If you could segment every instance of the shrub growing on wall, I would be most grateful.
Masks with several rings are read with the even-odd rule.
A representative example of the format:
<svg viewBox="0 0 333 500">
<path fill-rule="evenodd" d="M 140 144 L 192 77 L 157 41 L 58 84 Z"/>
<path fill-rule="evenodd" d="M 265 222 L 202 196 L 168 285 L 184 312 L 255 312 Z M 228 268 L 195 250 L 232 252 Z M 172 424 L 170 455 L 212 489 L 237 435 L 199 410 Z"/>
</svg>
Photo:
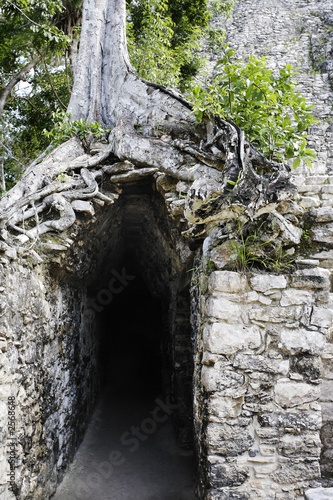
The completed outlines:
<svg viewBox="0 0 333 500">
<path fill-rule="evenodd" d="M 310 125 L 316 122 L 312 114 L 312 106 L 307 104 L 305 98 L 295 91 L 296 83 L 293 78 L 297 74 L 290 64 L 280 70 L 277 76 L 268 68 L 265 56 L 259 59 L 251 54 L 247 62 L 235 58 L 235 51 L 226 44 L 222 46 L 222 58 L 217 62 L 211 82 L 206 88 L 196 87 L 193 92 L 194 112 L 199 122 L 203 120 L 204 116 L 212 113 L 233 121 L 246 133 L 250 141 L 270 160 L 281 162 L 294 158 L 293 165 L 295 169 L 304 160 L 311 168 L 311 160 L 316 158 L 313 150 L 307 147 L 307 130 Z"/>
</svg>

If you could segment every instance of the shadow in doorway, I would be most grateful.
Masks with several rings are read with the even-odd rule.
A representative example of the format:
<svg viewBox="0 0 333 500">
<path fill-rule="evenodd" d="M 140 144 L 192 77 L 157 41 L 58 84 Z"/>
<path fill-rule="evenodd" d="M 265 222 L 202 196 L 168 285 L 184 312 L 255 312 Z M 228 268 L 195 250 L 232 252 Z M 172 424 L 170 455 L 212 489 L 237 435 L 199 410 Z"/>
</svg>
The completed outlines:
<svg viewBox="0 0 333 500">
<path fill-rule="evenodd" d="M 194 492 L 194 455 L 192 451 L 181 446 L 177 439 L 174 425 L 177 408 L 167 393 L 165 381 L 170 377 L 166 352 L 167 347 L 166 312 L 165 302 L 152 297 L 140 274 L 135 269 L 125 266 L 127 272 L 135 277 L 98 315 L 97 320 L 100 339 L 100 357 L 103 392 L 84 439 L 67 474 L 52 500 L 192 500 L 196 498 Z"/>
</svg>

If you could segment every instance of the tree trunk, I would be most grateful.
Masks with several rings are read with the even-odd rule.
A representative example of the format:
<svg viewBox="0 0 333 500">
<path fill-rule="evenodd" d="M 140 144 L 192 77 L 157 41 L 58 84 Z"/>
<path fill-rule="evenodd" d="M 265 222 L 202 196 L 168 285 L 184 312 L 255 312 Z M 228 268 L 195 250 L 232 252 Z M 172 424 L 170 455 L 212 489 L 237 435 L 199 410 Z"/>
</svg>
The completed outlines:
<svg viewBox="0 0 333 500">
<path fill-rule="evenodd" d="M 75 220 L 75 200 L 88 199 L 112 203 L 113 199 L 101 192 L 95 179 L 101 175 L 112 175 L 116 184 L 146 176 L 167 175 L 187 183 L 189 187 L 185 213 L 188 223 L 187 236 L 202 236 L 211 225 L 229 218 L 247 219 L 274 210 L 280 201 L 292 195 L 295 189 L 291 183 L 289 169 L 284 164 L 271 164 L 246 140 L 241 130 L 233 123 L 208 115 L 203 124 L 197 124 L 191 112 L 191 104 L 176 92 L 138 78 L 131 66 L 127 50 L 125 0 L 85 0 L 83 7 L 82 33 L 73 90 L 69 108 L 73 120 L 83 118 L 89 122 L 98 122 L 111 130 L 108 139 L 108 146 L 96 157 L 85 151 L 77 139 L 60 146 L 40 163 L 35 163 L 29 168 L 24 177 L 0 202 L 0 227 L 7 242 L 11 239 L 8 234 L 14 234 L 17 240 L 23 243 L 30 239 L 36 239 L 40 233 L 35 229 L 24 229 L 24 221 L 50 207 L 56 207 L 60 214 L 59 223 L 43 222 L 43 232 L 67 229 Z M 59 173 L 71 173 L 81 167 L 81 179 L 70 177 L 68 182 L 58 182 Z M 107 159 L 116 165 L 106 168 L 101 163 Z"/>
</svg>

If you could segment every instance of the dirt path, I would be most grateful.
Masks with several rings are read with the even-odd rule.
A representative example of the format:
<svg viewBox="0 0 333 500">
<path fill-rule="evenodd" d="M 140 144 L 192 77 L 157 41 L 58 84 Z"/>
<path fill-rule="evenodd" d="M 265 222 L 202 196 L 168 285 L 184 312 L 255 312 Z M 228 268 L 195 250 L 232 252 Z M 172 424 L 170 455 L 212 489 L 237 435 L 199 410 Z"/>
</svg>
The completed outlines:
<svg viewBox="0 0 333 500">
<path fill-rule="evenodd" d="M 96 410 L 84 440 L 77 453 L 69 472 L 65 476 L 51 500 L 193 500 L 195 496 L 193 488 L 193 454 L 179 447 L 173 433 L 170 416 L 172 408 L 167 400 L 133 396 L 125 398 L 117 397 L 109 391 L 106 391 Z"/>
</svg>

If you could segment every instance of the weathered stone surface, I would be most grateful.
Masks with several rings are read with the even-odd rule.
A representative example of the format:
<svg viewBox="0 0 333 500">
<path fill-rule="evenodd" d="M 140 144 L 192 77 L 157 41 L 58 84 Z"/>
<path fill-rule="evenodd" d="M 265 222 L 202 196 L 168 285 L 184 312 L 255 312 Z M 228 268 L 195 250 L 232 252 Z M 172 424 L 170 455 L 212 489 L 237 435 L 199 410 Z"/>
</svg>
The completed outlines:
<svg viewBox="0 0 333 500">
<path fill-rule="evenodd" d="M 305 492 L 305 496 L 306 500 L 332 500 L 333 498 L 333 488 L 320 488 L 322 487 L 318 488 L 309 489 Z"/>
<path fill-rule="evenodd" d="M 214 323 L 211 325 L 205 325 L 203 336 L 205 349 L 206 349 L 213 353 L 231 355 L 242 349 L 251 349 L 258 348 L 261 344 L 261 337 L 259 329 L 257 326 L 243 326 L 242 324 L 232 325 L 218 323 Z"/>
<path fill-rule="evenodd" d="M 238 456 L 247 451 L 251 448 L 254 442 L 254 439 L 247 429 L 237 426 L 232 426 L 227 424 L 211 423 L 207 427 L 207 431 L 206 436 L 208 449 L 210 453 L 230 457 Z"/>
<path fill-rule="evenodd" d="M 79 200 L 74 200 L 71 204 L 73 209 L 78 212 L 82 212 L 90 214 L 92 217 L 95 213 L 95 211 L 93 206 L 90 202 Z"/>
<path fill-rule="evenodd" d="M 299 355 L 292 358 L 292 369 L 296 371 L 302 375 L 306 380 L 318 380 L 322 375 L 323 367 L 322 360 L 318 356 L 314 356 L 306 354 L 302 355 Z"/>
<path fill-rule="evenodd" d="M 241 306 L 231 301 L 224 297 L 218 297 L 214 298 L 212 297 L 208 299 L 206 307 L 206 312 L 207 316 L 213 317 L 222 320 L 226 321 L 228 323 L 238 323 L 242 310 Z"/>
<path fill-rule="evenodd" d="M 318 457 L 320 456 L 321 448 L 321 443 L 320 436 L 316 433 L 308 433 L 306 434 L 297 435 L 291 434 L 286 434 L 279 439 L 278 449 L 278 453 L 284 456 L 289 457 L 306 457 L 304 456 Z"/>
<path fill-rule="evenodd" d="M 245 293 L 247 286 L 247 280 L 246 276 L 240 273 L 228 271 L 216 271 L 210 274 L 209 281 L 209 288 L 210 292 L 215 291 L 227 292 L 232 293 Z"/>
<path fill-rule="evenodd" d="M 333 416 L 333 380 L 329 379 L 327 380 L 323 380 L 321 386 L 320 385 L 321 395 L 320 400 L 323 402 L 332 402 L 332 418 Z"/>
<path fill-rule="evenodd" d="M 237 464 L 238 463 L 229 463 L 224 461 L 220 461 L 214 458 L 209 471 L 209 479 L 210 485 L 214 488 L 233 486 L 234 487 L 242 485 L 247 479 L 249 475 L 248 468 Z M 210 457 L 207 458 L 210 460 Z"/>
<path fill-rule="evenodd" d="M 278 428 L 280 427 L 293 429 L 298 430 L 303 430 L 307 429 L 312 431 L 316 431 L 320 430 L 322 421 L 320 412 L 297 412 L 293 411 L 289 412 L 264 413 L 258 416 L 258 421 L 261 426 L 265 427 Z"/>
<path fill-rule="evenodd" d="M 218 419 L 227 418 L 233 418 L 238 417 L 241 413 L 242 409 L 243 397 L 234 397 L 230 396 L 228 397 L 219 395 L 210 398 L 208 404 L 208 411 L 210 416 L 217 417 Z"/>
<path fill-rule="evenodd" d="M 323 352 L 325 345 L 326 340 L 324 335 L 317 331 L 313 331 L 302 329 L 298 329 L 283 329 L 281 332 L 280 341 L 279 347 L 284 349 L 289 353 L 293 355 L 300 353 L 306 353 L 319 355 Z"/>
<path fill-rule="evenodd" d="M 320 471 L 319 462 L 316 460 L 306 462 L 298 461 L 294 459 L 291 459 L 286 462 L 282 464 L 276 472 L 271 475 L 271 478 L 278 483 L 283 484 L 287 483 L 292 484 L 296 484 L 301 481 L 307 480 L 309 481 L 314 480 L 320 478 Z"/>
<path fill-rule="evenodd" d="M 333 223 L 328 223 L 324 225 L 313 226 L 311 229 L 311 232 L 313 240 L 319 242 L 332 244 L 333 242 Z"/>
<path fill-rule="evenodd" d="M 223 491 L 213 490 L 208 492 L 207 495 L 207 500 L 247 500 L 251 497 L 245 492 L 240 492 L 229 490 L 229 488 L 223 488 Z"/>
<path fill-rule="evenodd" d="M 310 289 L 321 289 L 330 290 L 330 278 L 331 274 L 328 270 L 321 268 L 316 268 L 314 269 L 309 269 L 299 270 L 295 272 L 292 276 L 292 286 L 299 288 Z"/>
<path fill-rule="evenodd" d="M 284 217 L 281 216 L 276 218 L 276 223 L 280 226 L 281 236 L 286 243 L 299 245 L 298 244 L 300 243 L 302 234 L 302 229 L 296 226 L 284 218 Z"/>
<path fill-rule="evenodd" d="M 233 364 L 234 368 L 239 368 L 250 372 L 255 371 L 260 371 L 268 373 L 273 373 L 287 375 L 289 372 L 289 360 L 281 360 L 271 359 L 267 357 L 262 355 L 258 355 L 242 354 L 238 353 L 235 357 Z"/>
<path fill-rule="evenodd" d="M 323 207 L 319 208 L 310 210 L 310 216 L 314 218 L 317 222 L 329 222 L 333 221 L 333 208 L 331 207 Z"/>
<path fill-rule="evenodd" d="M 213 367 L 202 366 L 202 382 L 204 387 L 207 392 L 214 392 L 218 391 L 222 396 L 230 396 L 234 398 L 240 398 L 246 391 L 247 385 L 245 376 L 243 374 L 230 370 L 220 371 L 218 364 Z"/>
<path fill-rule="evenodd" d="M 299 382 L 292 382 L 287 379 L 283 379 L 278 381 L 276 385 L 274 390 L 275 394 L 275 399 L 276 403 L 284 408 L 291 408 L 301 404 L 306 403 L 313 401 L 318 400 L 320 396 L 320 387 L 311 385 Z"/>
<path fill-rule="evenodd" d="M 294 305 L 300 305 L 304 304 L 306 305 L 310 305 L 314 302 L 315 298 L 313 293 L 305 290 L 293 289 L 283 290 L 280 304 L 282 307 Z"/>
<path fill-rule="evenodd" d="M 332 326 L 333 316 L 333 312 L 331 309 L 320 307 L 313 307 L 313 309 L 311 317 L 311 324 L 317 326 L 321 328 L 329 328 Z"/>
<path fill-rule="evenodd" d="M 270 291 L 273 289 L 285 289 L 287 285 L 287 279 L 283 276 L 269 275 L 259 274 L 251 277 L 250 280 L 251 287 L 256 291 L 261 292 L 265 292 Z"/>
<path fill-rule="evenodd" d="M 235 249 L 230 241 L 226 241 L 220 245 L 213 250 L 211 257 L 211 262 L 215 265 L 217 269 L 221 269 L 225 268 L 227 264 L 237 263 L 237 256 L 235 253 Z"/>
<path fill-rule="evenodd" d="M 281 323 L 287 321 L 291 321 L 299 319 L 301 312 L 301 308 L 298 306 L 292 306 L 288 307 L 262 307 L 252 308 L 249 312 L 249 319 L 262 322 Z"/>
</svg>

